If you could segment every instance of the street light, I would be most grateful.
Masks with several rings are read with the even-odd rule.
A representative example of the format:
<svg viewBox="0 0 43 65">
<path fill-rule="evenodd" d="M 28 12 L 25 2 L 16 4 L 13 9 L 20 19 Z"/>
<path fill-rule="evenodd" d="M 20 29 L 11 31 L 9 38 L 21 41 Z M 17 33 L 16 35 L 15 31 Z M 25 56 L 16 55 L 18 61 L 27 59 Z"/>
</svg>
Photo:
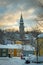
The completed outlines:
<svg viewBox="0 0 43 65">
<path fill-rule="evenodd" d="M 36 50 L 37 62 L 38 64 L 38 35 L 37 37 L 37 45 Z"/>
<path fill-rule="evenodd" d="M 36 43 L 35 47 L 36 49 L 36 63 L 38 63 L 38 54 L 39 50 L 38 45 L 39 47 L 38 42 L 38 35 L 37 38 L 33 39 L 37 41 L 35 41 Z"/>
</svg>

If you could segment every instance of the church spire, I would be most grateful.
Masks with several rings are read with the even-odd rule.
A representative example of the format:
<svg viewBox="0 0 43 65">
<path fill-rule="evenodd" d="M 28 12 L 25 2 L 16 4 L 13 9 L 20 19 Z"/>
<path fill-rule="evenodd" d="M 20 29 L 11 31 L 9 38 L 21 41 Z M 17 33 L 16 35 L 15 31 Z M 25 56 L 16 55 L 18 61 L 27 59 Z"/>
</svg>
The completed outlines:
<svg viewBox="0 0 43 65">
<path fill-rule="evenodd" d="M 23 19 L 22 14 L 21 12 L 20 22 L 23 23 Z"/>
<path fill-rule="evenodd" d="M 21 12 L 20 22 L 20 26 L 19 27 L 20 31 L 20 35 L 21 39 L 24 39 L 24 24 L 22 14 Z"/>
<path fill-rule="evenodd" d="M 23 18 L 22 15 L 22 9 L 21 12 L 21 18 Z"/>
</svg>

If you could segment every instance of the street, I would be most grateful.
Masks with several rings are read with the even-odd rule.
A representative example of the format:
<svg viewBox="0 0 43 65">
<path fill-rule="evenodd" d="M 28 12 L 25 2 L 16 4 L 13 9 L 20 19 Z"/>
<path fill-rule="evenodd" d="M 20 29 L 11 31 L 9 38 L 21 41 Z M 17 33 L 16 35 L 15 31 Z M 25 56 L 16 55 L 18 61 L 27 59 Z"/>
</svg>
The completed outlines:
<svg viewBox="0 0 43 65">
<path fill-rule="evenodd" d="M 0 57 L 0 65 L 43 65 L 43 63 L 37 64 L 35 63 L 25 64 L 25 60 L 24 60 L 19 57 L 11 57 L 13 58 L 5 57 Z"/>
</svg>

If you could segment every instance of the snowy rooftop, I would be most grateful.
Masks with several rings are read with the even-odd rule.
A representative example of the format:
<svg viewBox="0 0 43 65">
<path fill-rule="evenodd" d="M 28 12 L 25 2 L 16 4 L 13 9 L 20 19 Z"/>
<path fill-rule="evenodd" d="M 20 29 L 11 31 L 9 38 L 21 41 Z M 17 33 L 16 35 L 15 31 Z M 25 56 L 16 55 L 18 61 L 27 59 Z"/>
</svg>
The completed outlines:
<svg viewBox="0 0 43 65">
<path fill-rule="evenodd" d="M 29 51 L 34 51 L 36 49 L 30 45 L 24 45 L 24 50 Z"/>
<path fill-rule="evenodd" d="M 23 46 L 20 44 L 15 44 L 11 45 L 13 44 L 1 45 L 0 43 L 0 48 L 12 49 L 22 49 L 23 47 L 23 50 L 30 51 L 36 50 L 35 49 L 35 48 L 30 45 L 23 45 Z"/>
<path fill-rule="evenodd" d="M 25 38 L 26 40 L 30 40 L 32 36 L 31 34 L 25 34 Z"/>
<path fill-rule="evenodd" d="M 8 49 L 6 48 L 11 49 L 21 49 L 22 48 L 21 44 L 17 44 L 11 45 L 13 44 L 8 44 L 6 45 L 0 45 L 0 48 L 4 48 Z"/>
<path fill-rule="evenodd" d="M 32 51 L 36 49 L 30 45 L 23 45 L 23 46 L 20 44 L 12 44 L 14 45 L 10 44 L 6 44 L 8 45 L 0 45 L 0 48 L 12 49 L 22 49 L 23 47 L 23 50 L 30 51 Z"/>
<path fill-rule="evenodd" d="M 43 38 L 43 33 L 41 34 L 40 35 L 39 33 L 38 38 Z"/>
</svg>

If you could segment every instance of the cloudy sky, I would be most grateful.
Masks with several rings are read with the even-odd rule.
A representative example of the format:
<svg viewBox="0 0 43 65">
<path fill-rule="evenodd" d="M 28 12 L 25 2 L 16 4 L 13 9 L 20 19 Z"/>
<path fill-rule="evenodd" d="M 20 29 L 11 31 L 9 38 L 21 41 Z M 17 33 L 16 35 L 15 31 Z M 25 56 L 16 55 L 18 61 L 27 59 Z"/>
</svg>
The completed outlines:
<svg viewBox="0 0 43 65">
<path fill-rule="evenodd" d="M 40 1 L 40 0 L 0 0 L 0 28 L 3 29 L 7 29 L 12 28 L 10 29 L 14 28 L 16 30 L 20 29 L 19 28 L 20 19 L 21 13 L 22 11 L 22 15 L 23 17 L 25 30 L 31 30 L 34 26 L 35 28 L 36 22 L 34 19 L 37 18 L 38 15 L 43 13 L 43 10 L 40 6 L 39 1 L 43 4 L 43 0 Z M 40 28 L 42 28 L 41 26 Z"/>
</svg>

